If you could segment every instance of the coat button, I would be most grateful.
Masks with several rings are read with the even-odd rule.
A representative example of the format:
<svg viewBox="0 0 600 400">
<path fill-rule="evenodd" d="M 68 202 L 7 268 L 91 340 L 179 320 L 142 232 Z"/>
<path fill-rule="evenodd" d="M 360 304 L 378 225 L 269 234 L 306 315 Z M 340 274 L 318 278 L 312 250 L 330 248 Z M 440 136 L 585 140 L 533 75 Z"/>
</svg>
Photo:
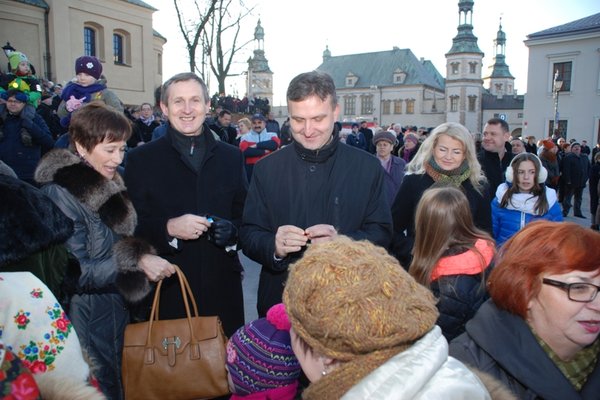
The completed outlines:
<svg viewBox="0 0 600 400">
<path fill-rule="evenodd" d="M 311 165 L 309 168 L 309 171 L 312 173 L 314 173 L 316 170 L 317 169 L 315 165 Z"/>
</svg>

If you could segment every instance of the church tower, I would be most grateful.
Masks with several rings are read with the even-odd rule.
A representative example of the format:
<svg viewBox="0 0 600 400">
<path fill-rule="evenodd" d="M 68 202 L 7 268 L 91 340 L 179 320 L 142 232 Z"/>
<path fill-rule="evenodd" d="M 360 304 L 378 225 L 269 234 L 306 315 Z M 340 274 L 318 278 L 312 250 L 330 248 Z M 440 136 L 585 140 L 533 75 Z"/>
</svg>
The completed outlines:
<svg viewBox="0 0 600 400">
<path fill-rule="evenodd" d="M 269 69 L 268 61 L 265 56 L 264 47 L 264 30 L 259 19 L 254 33 L 255 45 L 254 56 L 248 59 L 247 92 L 248 99 L 259 98 L 267 98 L 271 107 L 273 104 L 273 72 Z"/>
<path fill-rule="evenodd" d="M 499 28 L 494 44 L 495 51 L 494 60 L 494 64 L 489 67 L 488 71 L 488 76 L 484 78 L 484 84 L 488 89 L 490 93 L 500 98 L 505 95 L 511 96 L 514 95 L 514 82 L 515 78 L 510 73 L 509 68 L 505 61 L 506 35 L 502 30 L 501 19 L 500 20 Z"/>
<path fill-rule="evenodd" d="M 482 127 L 481 114 L 481 100 L 483 88 L 482 71 L 482 61 L 484 54 L 478 47 L 477 38 L 473 33 L 472 17 L 474 0 L 460 0 L 458 4 L 459 10 L 459 18 L 458 33 L 453 39 L 453 46 L 446 55 L 447 64 L 446 79 L 446 121 L 451 122 L 457 122 L 463 124 L 471 133 L 479 133 Z"/>
</svg>

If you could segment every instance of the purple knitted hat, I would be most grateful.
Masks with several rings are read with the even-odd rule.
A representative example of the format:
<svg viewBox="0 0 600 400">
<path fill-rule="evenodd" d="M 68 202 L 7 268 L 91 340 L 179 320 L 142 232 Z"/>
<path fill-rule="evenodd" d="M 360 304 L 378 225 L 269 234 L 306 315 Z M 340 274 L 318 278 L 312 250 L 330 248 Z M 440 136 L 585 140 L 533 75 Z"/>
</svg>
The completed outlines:
<svg viewBox="0 0 600 400">
<path fill-rule="evenodd" d="M 77 75 L 82 72 L 87 74 L 95 78 L 95 79 L 99 79 L 102 73 L 102 65 L 99 59 L 93 56 L 83 56 L 78 58 L 75 62 L 75 70 Z"/>
<path fill-rule="evenodd" d="M 233 393 L 241 396 L 290 385 L 297 381 L 301 369 L 298 361 L 292 350 L 289 330 L 291 325 L 287 316 L 284 305 L 280 303 L 270 308 L 266 317 L 253 321 L 237 330 L 229 340 L 227 346 L 227 367 L 233 386 Z"/>
</svg>

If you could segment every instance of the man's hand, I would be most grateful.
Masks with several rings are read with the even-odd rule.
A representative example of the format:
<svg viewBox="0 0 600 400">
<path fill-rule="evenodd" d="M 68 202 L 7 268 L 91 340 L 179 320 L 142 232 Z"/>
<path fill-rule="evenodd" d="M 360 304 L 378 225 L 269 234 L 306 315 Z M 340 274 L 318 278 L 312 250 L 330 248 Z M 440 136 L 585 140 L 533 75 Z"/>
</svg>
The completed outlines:
<svg viewBox="0 0 600 400">
<path fill-rule="evenodd" d="M 192 214 L 186 214 L 179 217 L 169 219 L 167 223 L 167 231 L 170 236 L 178 239 L 187 240 L 193 240 L 197 239 L 208 230 L 211 224 L 206 218 Z"/>
<path fill-rule="evenodd" d="M 288 254 L 300 251 L 303 246 L 305 246 L 308 240 L 304 230 L 298 227 L 291 225 L 283 225 L 278 228 L 275 237 L 275 256 L 279 258 L 285 258 Z"/>
<path fill-rule="evenodd" d="M 331 225 L 323 224 L 318 224 L 305 229 L 306 236 L 311 240 L 311 243 L 315 244 L 329 241 L 337 237 L 337 232 L 335 228 Z"/>
<path fill-rule="evenodd" d="M 170 276 L 175 273 L 175 267 L 169 262 L 161 257 L 149 254 L 146 254 L 140 258 L 138 265 L 140 269 L 144 272 L 150 281 L 156 282 L 160 280 Z"/>
</svg>

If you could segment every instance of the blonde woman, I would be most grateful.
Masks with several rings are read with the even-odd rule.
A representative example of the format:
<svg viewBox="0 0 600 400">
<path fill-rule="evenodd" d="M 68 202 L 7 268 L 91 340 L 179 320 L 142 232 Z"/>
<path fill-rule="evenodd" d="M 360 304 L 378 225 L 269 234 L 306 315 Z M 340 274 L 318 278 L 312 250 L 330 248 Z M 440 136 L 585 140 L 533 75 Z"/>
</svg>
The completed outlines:
<svg viewBox="0 0 600 400">
<path fill-rule="evenodd" d="M 250 132 L 252 125 L 251 126 L 251 121 L 247 118 L 243 118 L 238 121 L 238 132 L 236 138 L 235 144 L 239 147 L 240 138 L 247 133 Z"/>
<path fill-rule="evenodd" d="M 476 156 L 474 140 L 472 136 L 465 127 L 457 123 L 444 123 L 435 128 L 430 135 L 422 144 L 414 158 L 407 166 L 407 171 L 392 207 L 394 234 L 392 249 L 394 254 L 406 269 L 410 264 L 415 234 L 415 210 L 425 190 L 435 185 L 449 185 L 459 188 L 467 197 L 474 224 L 480 229 L 491 232 L 491 214 L 489 193 L 486 180 Z"/>
</svg>

